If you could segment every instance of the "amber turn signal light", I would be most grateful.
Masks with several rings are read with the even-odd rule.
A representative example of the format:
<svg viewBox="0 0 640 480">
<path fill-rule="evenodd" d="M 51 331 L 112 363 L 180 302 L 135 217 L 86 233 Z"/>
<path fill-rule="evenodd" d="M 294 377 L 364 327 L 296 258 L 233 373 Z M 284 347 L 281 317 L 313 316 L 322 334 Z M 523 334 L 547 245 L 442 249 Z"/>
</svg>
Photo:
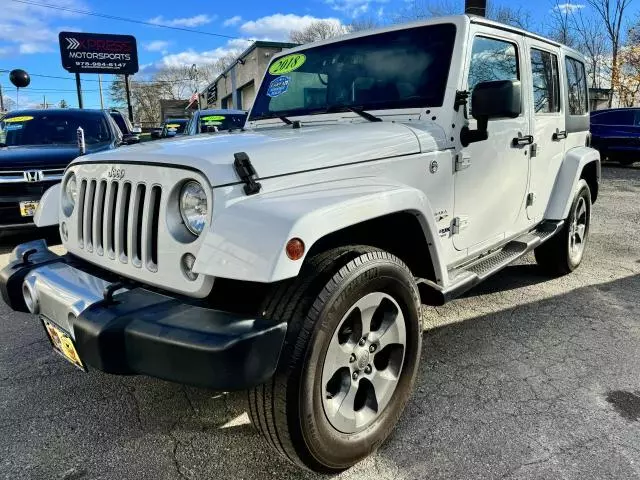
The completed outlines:
<svg viewBox="0 0 640 480">
<path fill-rule="evenodd" d="M 286 247 L 286 253 L 289 259 L 294 260 L 298 260 L 302 258 L 305 251 L 305 247 L 304 243 L 301 239 L 297 238 L 292 238 L 287 242 Z"/>
</svg>

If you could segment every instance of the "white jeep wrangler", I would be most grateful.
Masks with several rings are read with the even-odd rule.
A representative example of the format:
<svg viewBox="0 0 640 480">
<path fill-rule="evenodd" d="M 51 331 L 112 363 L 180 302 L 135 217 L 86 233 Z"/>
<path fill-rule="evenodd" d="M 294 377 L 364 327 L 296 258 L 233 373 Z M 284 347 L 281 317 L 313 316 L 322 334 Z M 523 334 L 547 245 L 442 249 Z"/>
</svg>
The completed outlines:
<svg viewBox="0 0 640 480">
<path fill-rule="evenodd" d="M 67 168 L 62 184 L 47 191 L 35 218 L 40 226 L 58 224 L 67 255 L 57 257 L 42 240 L 19 245 L 0 277 L 2 296 L 13 309 L 38 314 L 55 349 L 80 368 L 94 368 L 115 374 L 141 374 L 221 390 L 247 390 L 251 420 L 276 450 L 297 464 L 324 473 L 348 468 L 377 449 L 393 429 L 410 395 L 421 355 L 421 304 L 438 305 L 460 295 L 531 250 L 542 268 L 553 276 L 569 273 L 580 265 L 589 231 L 591 206 L 598 193 L 601 165 L 598 152 L 590 148 L 588 94 L 583 56 L 575 51 L 535 35 L 477 17 L 457 16 L 359 34 L 292 49 L 271 61 L 244 131 L 163 141 L 78 158 Z"/>
</svg>

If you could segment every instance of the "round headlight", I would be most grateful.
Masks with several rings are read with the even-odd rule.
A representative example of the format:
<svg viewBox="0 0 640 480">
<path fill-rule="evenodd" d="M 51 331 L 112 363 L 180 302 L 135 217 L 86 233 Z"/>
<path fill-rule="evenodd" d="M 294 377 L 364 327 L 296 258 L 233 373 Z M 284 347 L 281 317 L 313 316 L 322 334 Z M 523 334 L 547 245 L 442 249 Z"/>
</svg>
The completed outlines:
<svg viewBox="0 0 640 480">
<path fill-rule="evenodd" d="M 188 181 L 182 188 L 180 195 L 180 212 L 185 225 L 192 234 L 199 236 L 202 232 L 205 225 L 208 212 L 207 199 L 206 193 L 201 184 L 195 181 Z"/>
<path fill-rule="evenodd" d="M 67 177 L 64 187 L 64 195 L 66 206 L 67 214 L 70 215 L 74 208 L 77 201 L 78 193 L 78 189 L 76 177 L 74 173 L 71 173 L 69 177 Z"/>
</svg>

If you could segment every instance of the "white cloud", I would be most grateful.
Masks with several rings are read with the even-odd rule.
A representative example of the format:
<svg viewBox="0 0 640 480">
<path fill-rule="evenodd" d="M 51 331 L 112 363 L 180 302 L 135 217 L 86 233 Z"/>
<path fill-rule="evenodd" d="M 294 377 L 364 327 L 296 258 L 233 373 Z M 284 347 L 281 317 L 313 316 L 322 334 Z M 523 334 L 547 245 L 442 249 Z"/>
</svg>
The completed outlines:
<svg viewBox="0 0 640 480">
<path fill-rule="evenodd" d="M 342 23 L 336 18 L 319 18 L 308 15 L 300 16 L 293 14 L 274 14 L 274 15 L 263 17 L 253 21 L 249 21 L 241 25 L 240 29 L 244 34 L 253 38 L 257 38 L 281 41 L 288 41 L 291 31 L 300 30 L 306 28 L 314 22 L 320 20 L 335 23 L 339 27 Z"/>
<path fill-rule="evenodd" d="M 223 22 L 223 26 L 227 27 L 234 26 L 238 25 L 242 20 L 242 17 L 237 15 L 227 19 Z"/>
<path fill-rule="evenodd" d="M 155 66 L 156 68 L 167 67 L 180 67 L 193 64 L 202 65 L 212 64 L 228 54 L 239 54 L 252 43 L 246 40 L 235 39 L 230 41 L 225 45 L 211 50 L 201 51 L 197 51 L 193 49 L 189 49 L 181 52 L 169 55 L 165 55 Z"/>
<path fill-rule="evenodd" d="M 370 10 L 371 5 L 378 4 L 386 4 L 390 0 L 324 0 L 324 3 L 331 7 L 334 10 L 354 18 L 366 13 Z"/>
<path fill-rule="evenodd" d="M 154 17 L 148 21 L 151 23 L 162 25 L 180 27 L 195 27 L 207 24 L 212 22 L 218 17 L 214 17 L 204 14 L 200 14 L 195 16 L 186 18 L 165 19 L 161 16 Z"/>
<path fill-rule="evenodd" d="M 55 51 L 57 44 L 59 31 L 70 30 L 78 31 L 77 28 L 55 25 L 59 20 L 77 17 L 75 13 L 57 9 L 52 9 L 41 7 L 31 4 L 26 4 L 15 2 L 3 2 L 0 18 L 0 56 L 5 56 L 23 54 L 30 54 Z M 89 8 L 80 0 L 53 0 L 47 3 L 57 6 L 78 9 Z"/>
<path fill-rule="evenodd" d="M 165 55 L 170 43 L 169 41 L 157 40 L 142 44 L 143 48 L 147 51 L 154 52 L 161 52 Z"/>
<path fill-rule="evenodd" d="M 560 11 L 564 14 L 574 13 L 574 12 L 586 7 L 585 6 L 584 4 L 565 3 L 563 4 L 559 4 L 554 7 L 554 10 Z"/>
</svg>

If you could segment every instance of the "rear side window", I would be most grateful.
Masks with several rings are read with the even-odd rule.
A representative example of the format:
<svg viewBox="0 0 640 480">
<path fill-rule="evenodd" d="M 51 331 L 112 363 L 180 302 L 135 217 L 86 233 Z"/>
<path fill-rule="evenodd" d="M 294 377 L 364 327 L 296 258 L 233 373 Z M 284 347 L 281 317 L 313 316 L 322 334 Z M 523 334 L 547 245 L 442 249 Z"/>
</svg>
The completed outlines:
<svg viewBox="0 0 640 480">
<path fill-rule="evenodd" d="M 539 114 L 560 112 L 560 88 L 558 64 L 558 57 L 551 53 L 536 49 L 531 49 L 531 60 L 533 79 L 533 86 L 534 104 L 535 112 Z"/>
<path fill-rule="evenodd" d="M 587 91 L 587 84 L 584 64 L 577 60 L 567 57 L 566 62 L 568 89 L 568 106 L 570 115 L 584 115 L 588 112 Z"/>
</svg>

